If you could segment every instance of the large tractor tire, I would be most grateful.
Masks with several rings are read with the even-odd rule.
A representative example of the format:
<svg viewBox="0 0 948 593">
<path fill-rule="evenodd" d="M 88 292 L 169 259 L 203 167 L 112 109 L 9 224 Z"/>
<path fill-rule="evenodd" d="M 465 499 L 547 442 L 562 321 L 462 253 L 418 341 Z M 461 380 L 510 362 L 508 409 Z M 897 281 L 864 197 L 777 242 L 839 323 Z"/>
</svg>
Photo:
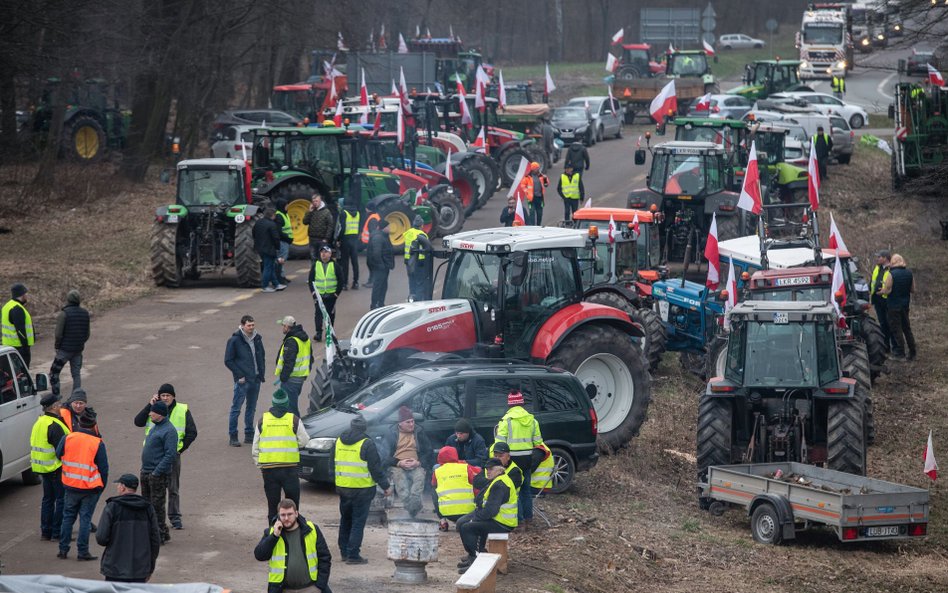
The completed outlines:
<svg viewBox="0 0 948 593">
<path fill-rule="evenodd" d="M 310 380 L 311 386 L 309 397 L 309 408 L 307 413 L 311 414 L 331 406 L 334 402 L 334 397 L 330 379 L 329 369 L 324 359 L 320 365 L 313 369 Z"/>
<path fill-rule="evenodd" d="M 178 259 L 176 249 L 176 241 L 178 225 L 157 222 L 153 224 L 151 237 L 150 256 L 153 279 L 157 286 L 165 286 L 169 288 L 174 288 L 180 286 L 182 278 L 182 272 Z"/>
<path fill-rule="evenodd" d="M 863 403 L 854 398 L 834 401 L 829 402 L 827 413 L 827 468 L 859 475 L 866 475 L 866 433 L 864 421 L 865 413 Z"/>
<path fill-rule="evenodd" d="M 516 177 L 520 166 L 521 158 L 526 158 L 529 162 L 532 156 L 521 148 L 516 148 L 507 151 L 502 155 L 502 159 L 500 163 L 501 167 L 501 173 L 504 187 L 510 187 Z"/>
<path fill-rule="evenodd" d="M 465 221 L 465 214 L 464 209 L 460 201 L 455 194 L 447 192 L 447 188 L 443 186 L 428 196 L 438 217 L 438 236 L 445 236 L 457 233 L 462 229 Z"/>
<path fill-rule="evenodd" d="M 392 245 L 398 247 L 404 245 L 404 232 L 411 228 L 414 214 L 410 206 L 396 196 L 383 202 L 378 208 L 378 212 L 381 218 L 387 221 L 390 226 L 390 231 L 389 235 Z"/>
<path fill-rule="evenodd" d="M 599 432 L 597 442 L 600 452 L 607 454 L 617 451 L 637 435 L 645 419 L 650 397 L 650 378 L 646 361 L 641 351 L 633 343 L 629 336 L 618 329 L 604 324 L 589 324 L 573 330 L 547 358 L 546 365 L 564 369 L 574 373 L 583 385 L 595 387 L 595 394 L 592 400 L 598 419 Z"/>
<path fill-rule="evenodd" d="M 722 241 L 750 235 L 755 233 L 756 221 L 752 215 L 745 215 L 742 211 L 731 216 L 723 216 L 717 218 L 718 240 Z"/>
<path fill-rule="evenodd" d="M 491 190 L 489 193 L 491 195 L 499 189 L 501 180 L 500 167 L 496 161 L 484 153 L 475 153 L 469 157 L 461 164 L 465 166 L 470 161 L 478 164 L 489 174 L 488 185 Z"/>
<path fill-rule="evenodd" d="M 529 156 L 530 161 L 540 163 L 541 171 L 545 173 L 552 164 L 548 160 L 546 153 L 538 143 L 532 143 L 523 148 Z"/>
<path fill-rule="evenodd" d="M 867 315 L 863 315 L 859 321 L 859 337 L 866 347 L 871 381 L 874 384 L 885 368 L 887 357 L 885 336 L 879 323 L 873 318 Z"/>
<path fill-rule="evenodd" d="M 656 369 L 660 363 L 662 355 L 665 350 L 666 334 L 664 326 L 657 314 L 650 309 L 638 309 L 627 299 L 622 295 L 616 292 L 598 292 L 584 299 L 589 302 L 601 304 L 621 310 L 628 314 L 633 321 L 641 325 L 646 335 L 642 349 L 648 361 L 650 370 Z"/>
<path fill-rule="evenodd" d="M 468 158 L 456 167 L 463 170 L 470 178 L 475 189 L 476 197 L 476 204 L 471 205 L 470 212 L 483 207 L 496 191 L 496 181 L 489 166 L 479 159 Z M 469 215 L 467 209 L 464 214 Z"/>
<path fill-rule="evenodd" d="M 697 432 L 697 464 L 698 482 L 704 481 L 707 477 L 707 468 L 716 465 L 727 465 L 731 464 L 733 412 L 733 403 L 731 399 L 709 397 L 703 394 L 699 401 Z"/>
<path fill-rule="evenodd" d="M 316 189 L 304 183 L 288 183 L 278 188 L 272 197 L 274 200 L 283 198 L 287 203 L 286 211 L 290 219 L 293 241 L 290 245 L 289 254 L 290 259 L 310 259 L 308 225 L 303 224 L 303 218 L 309 210 L 311 203 L 311 197 Z"/>
<path fill-rule="evenodd" d="M 64 156 L 73 160 L 84 163 L 91 163 L 98 160 L 104 155 L 107 145 L 105 133 L 99 121 L 90 116 L 78 115 L 67 123 L 62 134 L 62 148 Z"/>
<path fill-rule="evenodd" d="M 869 357 L 865 345 L 861 343 L 853 343 L 842 346 L 842 369 L 848 376 L 856 381 L 856 395 L 863 403 L 865 411 L 866 445 L 874 444 L 875 434 L 874 419 L 872 406 L 870 370 Z"/>
<path fill-rule="evenodd" d="M 252 233 L 256 220 L 251 220 L 235 226 L 234 249 L 234 265 L 236 272 L 238 285 L 245 288 L 260 287 L 261 283 L 261 260 L 254 248 L 253 234 Z"/>
</svg>

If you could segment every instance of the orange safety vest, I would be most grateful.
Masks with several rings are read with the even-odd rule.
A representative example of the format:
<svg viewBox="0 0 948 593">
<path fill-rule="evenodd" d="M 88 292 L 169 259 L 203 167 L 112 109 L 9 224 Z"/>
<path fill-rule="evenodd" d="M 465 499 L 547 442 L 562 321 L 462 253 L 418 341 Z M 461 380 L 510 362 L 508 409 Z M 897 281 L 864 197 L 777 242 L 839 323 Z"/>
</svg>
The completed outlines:
<svg viewBox="0 0 948 593">
<path fill-rule="evenodd" d="M 369 224 L 372 220 L 376 220 L 380 221 L 382 219 L 378 213 L 373 213 L 367 217 L 366 222 L 363 228 L 361 236 L 361 242 L 364 244 L 368 244 L 370 236 L 369 230 L 368 228 Z"/>
<path fill-rule="evenodd" d="M 67 427 L 71 431 L 77 430 L 72 421 L 72 413 L 71 409 L 67 406 L 60 408 L 60 416 L 62 420 Z M 93 430 L 93 431 L 97 436 L 101 436 L 100 435 L 97 423 Z"/>
<path fill-rule="evenodd" d="M 95 457 L 102 439 L 95 436 L 79 432 L 72 432 L 66 436 L 62 461 L 62 482 L 64 486 L 80 489 L 89 489 L 100 488 L 104 486 L 101 476 L 95 462 Z"/>
<path fill-rule="evenodd" d="M 528 174 L 521 180 L 519 188 L 523 197 L 525 197 L 528 203 L 532 203 L 534 195 L 533 183 L 533 179 L 531 175 Z"/>
</svg>

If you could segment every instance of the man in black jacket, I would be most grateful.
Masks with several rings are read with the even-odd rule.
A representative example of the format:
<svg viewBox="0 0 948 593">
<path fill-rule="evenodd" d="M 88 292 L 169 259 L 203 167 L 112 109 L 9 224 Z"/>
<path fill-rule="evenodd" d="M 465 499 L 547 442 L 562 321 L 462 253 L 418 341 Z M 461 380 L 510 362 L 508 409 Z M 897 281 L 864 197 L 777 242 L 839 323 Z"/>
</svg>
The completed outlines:
<svg viewBox="0 0 948 593">
<path fill-rule="evenodd" d="M 269 561 L 268 593 L 282 593 L 285 589 L 302 590 L 315 586 L 318 593 L 332 593 L 328 582 L 330 577 L 332 558 L 326 540 L 321 531 L 316 525 L 299 514 L 293 500 L 285 499 L 278 504 L 278 517 L 273 526 L 266 529 L 262 538 L 255 548 L 254 555 L 258 561 Z"/>
<path fill-rule="evenodd" d="M 134 420 L 135 426 L 146 428 L 146 437 L 151 428 L 150 417 L 151 406 L 158 401 L 162 401 L 168 406 L 169 420 L 178 432 L 178 450 L 174 460 L 168 484 L 168 497 L 167 516 L 173 528 L 178 530 L 183 529 L 180 507 L 180 487 L 181 455 L 187 450 L 197 437 L 197 429 L 191 411 L 187 405 L 177 401 L 174 386 L 168 383 L 162 384 L 145 406 L 136 416 Z"/>
<path fill-rule="evenodd" d="M 398 421 L 383 438 L 383 466 L 390 468 L 391 477 L 396 493 L 403 503 L 406 511 L 413 517 L 422 509 L 422 496 L 427 479 L 428 472 L 432 469 L 435 459 L 434 450 L 424 428 L 416 424 L 412 411 L 406 406 L 401 406 L 398 411 Z"/>
<path fill-rule="evenodd" d="M 100 569 L 106 581 L 143 583 L 148 581 L 154 571 L 161 544 L 161 540 L 156 513 L 150 502 L 136 493 L 140 480 L 132 474 L 124 474 L 116 481 L 119 495 L 108 499 L 101 515 L 96 536 L 97 543 L 105 548 L 102 554 Z"/>
<path fill-rule="evenodd" d="M 589 170 L 590 166 L 590 159 L 588 151 L 584 145 L 580 142 L 573 142 L 568 149 L 564 163 L 564 167 L 570 167 L 582 176 L 584 172 Z"/>
<path fill-rule="evenodd" d="M 832 136 L 825 134 L 823 126 L 818 126 L 817 131 L 812 140 L 816 154 L 818 165 L 819 175 L 820 181 L 828 179 L 827 168 L 833 146 Z"/>
<path fill-rule="evenodd" d="M 511 483 L 499 459 L 492 458 L 487 461 L 484 472 L 490 483 L 475 496 L 476 510 L 458 519 L 456 526 L 467 555 L 458 564 L 459 572 L 463 574 L 476 558 L 476 553 L 485 551 L 487 536 L 491 533 L 507 533 L 513 528 L 500 522 L 497 519 L 512 513 L 512 526 L 516 527 L 516 514 L 515 503 L 510 503 L 509 500 L 516 500 L 516 495 L 511 496 Z"/>
<path fill-rule="evenodd" d="M 229 417 L 229 428 L 230 446 L 241 447 L 238 437 L 238 423 L 241 407 L 246 402 L 244 417 L 244 443 L 251 444 L 253 439 L 255 410 L 261 384 L 265 379 L 265 353 L 262 337 L 255 331 L 255 319 L 249 315 L 243 315 L 240 321 L 240 326 L 228 340 L 225 349 L 224 363 L 232 373 L 234 383 L 232 404 Z"/>
<path fill-rule="evenodd" d="M 84 347 L 90 336 L 90 319 L 88 311 L 79 305 L 81 300 L 79 292 L 75 289 L 68 291 L 66 304 L 57 316 L 55 334 L 55 356 L 50 371 L 50 383 L 52 394 L 60 395 L 60 374 L 66 363 L 70 363 L 70 370 L 73 381 L 73 390 L 81 388 L 81 379 L 82 355 Z"/>
<path fill-rule="evenodd" d="M 297 323 L 294 317 L 288 315 L 279 321 L 283 329 L 284 336 L 281 348 L 278 356 L 276 373 L 281 387 L 289 399 L 288 409 L 296 415 L 300 416 L 298 401 L 303 386 L 312 366 L 312 343 L 301 325 Z M 303 370 L 296 370 L 299 366 Z"/>
<path fill-rule="evenodd" d="M 383 219 L 379 221 L 370 220 L 368 224 L 370 235 L 367 251 L 367 265 L 370 271 L 372 286 L 372 292 L 370 304 L 370 310 L 384 306 L 388 285 L 388 278 L 390 270 L 394 269 L 394 253 L 389 235 L 390 229 L 388 222 Z"/>
<path fill-rule="evenodd" d="M 367 423 L 363 416 L 358 415 L 350 421 L 350 428 L 341 434 L 335 446 L 334 458 L 336 491 L 340 496 L 340 518 L 338 542 L 342 560 L 348 564 L 364 564 L 368 561 L 360 555 L 364 529 L 372 501 L 376 497 L 377 486 L 383 489 L 388 496 L 391 492 L 391 487 L 373 439 L 366 435 Z M 359 485 L 359 483 L 375 482 L 371 485 Z M 368 480 L 364 475 L 366 468 L 369 475 Z"/>
<path fill-rule="evenodd" d="M 445 445 L 455 448 L 457 452 L 459 460 L 467 463 L 472 466 L 483 467 L 488 458 L 488 450 L 484 438 L 474 430 L 469 420 L 465 418 L 460 418 L 456 423 L 454 428 L 455 432 L 446 439 Z"/>
<path fill-rule="evenodd" d="M 256 222 L 253 229 L 254 247 L 262 261 L 262 271 L 261 288 L 263 292 L 271 293 L 276 291 L 285 289 L 287 285 L 279 284 L 276 274 L 276 261 L 279 254 L 281 239 L 281 228 L 275 220 L 276 210 L 272 207 L 267 207 L 264 211 L 264 217 Z"/>
<path fill-rule="evenodd" d="M 20 354 L 28 368 L 31 362 L 31 348 L 35 340 L 34 329 L 31 317 L 26 307 L 28 289 L 23 283 L 17 283 L 11 286 L 11 299 L 3 305 L 0 323 L 2 327 L 2 345 L 14 347 Z"/>
</svg>

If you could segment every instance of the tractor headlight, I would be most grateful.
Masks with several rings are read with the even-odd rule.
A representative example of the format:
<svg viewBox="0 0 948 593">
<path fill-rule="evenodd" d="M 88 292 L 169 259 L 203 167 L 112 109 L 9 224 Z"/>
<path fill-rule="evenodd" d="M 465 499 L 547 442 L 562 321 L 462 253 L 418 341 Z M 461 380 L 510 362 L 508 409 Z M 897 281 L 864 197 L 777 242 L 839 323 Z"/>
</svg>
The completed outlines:
<svg viewBox="0 0 948 593">
<path fill-rule="evenodd" d="M 363 355 L 370 355 L 377 351 L 384 341 L 380 339 L 376 339 L 369 343 L 367 346 L 363 347 L 362 352 Z"/>
<path fill-rule="evenodd" d="M 245 220 L 245 215 L 242 214 L 238 214 L 234 216 L 235 223 L 239 224 L 244 222 Z"/>
<path fill-rule="evenodd" d="M 321 437 L 317 437 L 309 440 L 305 448 L 319 452 L 325 452 L 331 450 L 335 442 L 335 438 Z"/>
</svg>

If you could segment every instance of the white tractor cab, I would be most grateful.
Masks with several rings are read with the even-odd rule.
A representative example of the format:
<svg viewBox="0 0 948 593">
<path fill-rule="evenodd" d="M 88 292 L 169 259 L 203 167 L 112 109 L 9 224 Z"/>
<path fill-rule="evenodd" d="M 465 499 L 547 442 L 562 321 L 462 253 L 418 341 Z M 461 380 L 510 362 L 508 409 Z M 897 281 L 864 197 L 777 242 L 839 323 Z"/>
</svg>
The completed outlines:
<svg viewBox="0 0 948 593">
<path fill-rule="evenodd" d="M 45 373 L 39 373 L 32 377 L 28 368 L 18 352 L 13 347 L 4 346 L 0 348 L 0 483 L 19 475 L 26 485 L 35 485 L 40 483 L 40 477 L 31 471 L 30 446 L 32 427 L 42 413 L 39 394 L 48 390 L 49 379 Z"/>
<path fill-rule="evenodd" d="M 444 238 L 444 250 L 436 255 L 448 258 L 442 299 L 392 305 L 370 311 L 355 326 L 351 340 L 339 342 L 339 353 L 331 368 L 315 372 L 310 399 L 316 410 L 397 370 L 442 359 L 481 358 L 525 360 L 573 372 L 586 388 L 597 413 L 600 451 L 615 451 L 638 434 L 650 399 L 648 364 L 642 353 L 643 329 L 622 310 L 585 301 L 578 255 L 599 237 L 594 230 L 528 226 L 488 229 L 461 233 Z"/>
</svg>

